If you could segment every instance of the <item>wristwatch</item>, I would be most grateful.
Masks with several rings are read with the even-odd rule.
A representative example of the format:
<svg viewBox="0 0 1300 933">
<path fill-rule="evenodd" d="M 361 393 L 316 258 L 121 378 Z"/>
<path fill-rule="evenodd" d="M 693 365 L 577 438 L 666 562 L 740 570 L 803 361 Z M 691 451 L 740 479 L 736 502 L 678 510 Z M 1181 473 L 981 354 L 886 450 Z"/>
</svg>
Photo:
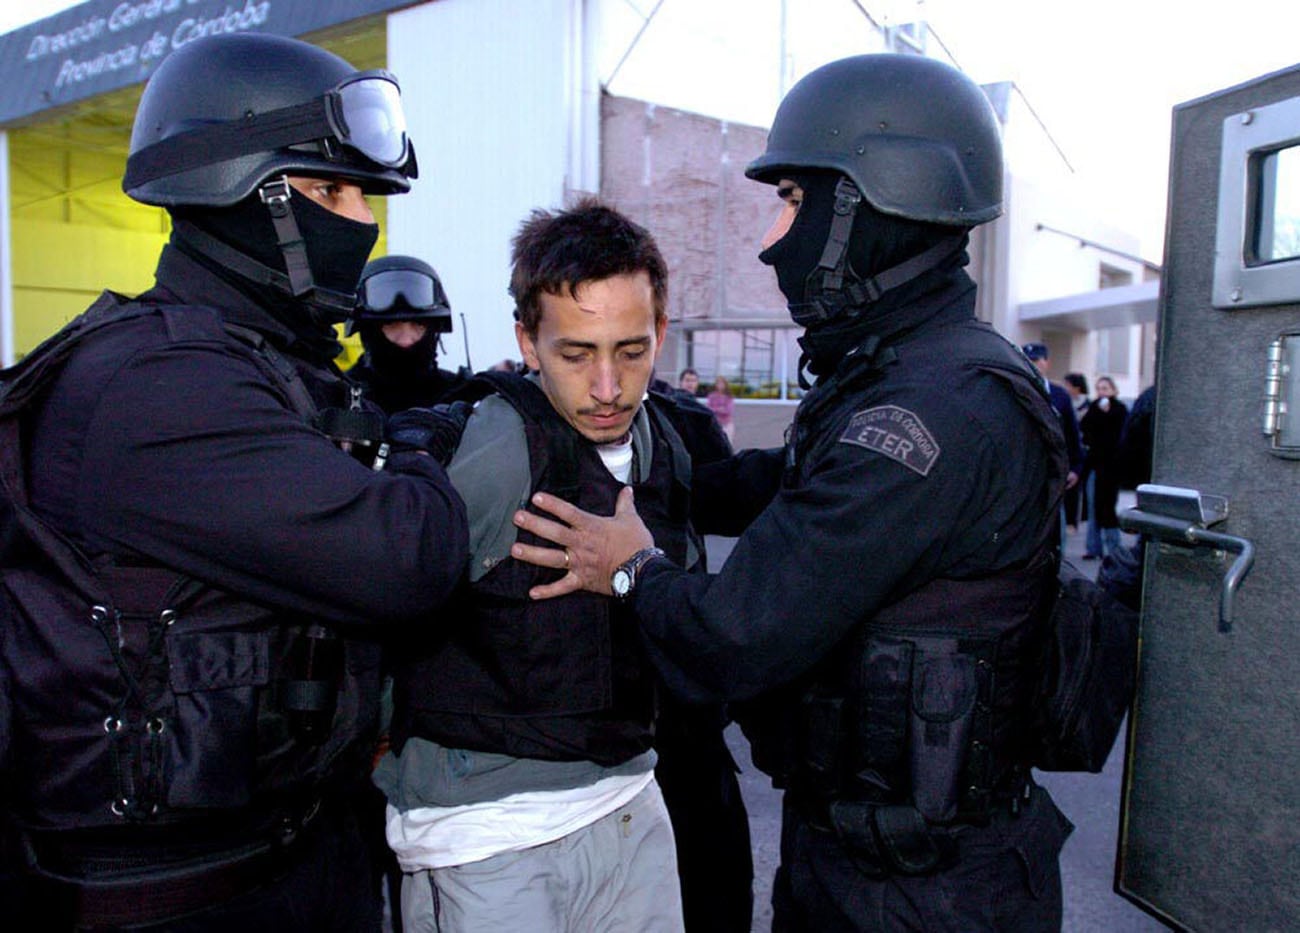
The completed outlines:
<svg viewBox="0 0 1300 933">
<path fill-rule="evenodd" d="M 634 591 L 640 570 L 650 561 L 656 558 L 667 557 L 662 549 L 655 547 L 649 547 L 639 551 L 616 568 L 611 577 L 610 585 L 615 597 L 621 600 L 627 599 Z"/>
</svg>

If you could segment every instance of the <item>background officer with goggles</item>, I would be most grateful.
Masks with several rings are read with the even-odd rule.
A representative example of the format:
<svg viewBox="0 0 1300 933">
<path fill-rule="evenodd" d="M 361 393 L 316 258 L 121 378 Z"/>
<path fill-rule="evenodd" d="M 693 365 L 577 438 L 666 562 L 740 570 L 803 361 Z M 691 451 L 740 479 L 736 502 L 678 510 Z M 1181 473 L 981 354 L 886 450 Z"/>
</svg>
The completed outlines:
<svg viewBox="0 0 1300 933">
<path fill-rule="evenodd" d="M 757 764 L 785 789 L 781 860 L 774 890 L 775 927 L 784 930 L 1043 930 L 1061 925 L 1058 854 L 1071 826 L 1029 774 L 1035 671 L 1055 584 L 1058 506 L 1066 475 L 1062 437 L 1040 380 L 1018 350 L 974 316 L 975 285 L 966 274 L 968 229 L 999 216 L 1003 173 L 998 123 L 980 88 L 943 63 L 910 55 L 868 55 L 839 60 L 810 73 L 791 90 L 777 111 L 765 153 L 748 166 L 747 176 L 775 186 L 783 205 L 759 256 L 773 267 L 802 336 L 803 368 L 816 379 L 794 417 L 780 489 L 742 535 L 719 575 L 688 574 L 655 551 L 625 489 L 614 518 L 597 518 L 550 496 L 533 499 L 560 522 L 520 511 L 516 523 L 567 549 L 515 546 L 514 555 L 570 572 L 534 597 L 581 587 L 620 594 L 632 604 L 664 679 L 680 693 L 694 699 L 757 698 L 744 720 Z M 756 484 L 747 493 L 762 502 L 773 490 Z M 694 494 L 710 497 L 697 470 Z"/>
<path fill-rule="evenodd" d="M 464 508 L 434 458 L 395 452 L 381 473 L 371 461 L 382 440 L 382 415 L 363 408 L 332 361 L 339 350 L 333 327 L 353 308 L 358 279 L 379 232 L 363 194 L 402 194 L 416 171 L 395 80 L 384 73 L 360 73 L 339 57 L 297 40 L 246 33 L 194 41 L 169 56 L 150 79 L 137 111 L 124 185 L 129 197 L 169 209 L 174 229 L 158 263 L 155 287 L 135 300 L 109 293 L 9 373 L 0 402 L 4 495 L 16 508 L 23 543 L 3 556 L 5 594 L 13 612 L 0 637 L 0 671 L 8 687 L 6 814 L 23 841 L 34 915 L 24 928 L 117 927 L 199 930 L 377 930 L 377 889 L 356 823 L 355 795 L 368 778 L 378 711 L 379 657 L 374 635 L 401 623 L 426 625 L 461 573 L 467 548 Z"/>
<path fill-rule="evenodd" d="M 359 302 L 349 324 L 350 330 L 359 333 L 365 352 L 348 375 L 365 389 L 365 396 L 391 414 L 408 408 L 433 406 L 464 383 L 471 374 L 465 369 L 455 373 L 437 367 L 437 358 L 442 335 L 453 332 L 452 311 L 439 277 L 429 264 L 414 257 L 395 255 L 372 260 L 363 271 L 358 292 Z"/>
</svg>

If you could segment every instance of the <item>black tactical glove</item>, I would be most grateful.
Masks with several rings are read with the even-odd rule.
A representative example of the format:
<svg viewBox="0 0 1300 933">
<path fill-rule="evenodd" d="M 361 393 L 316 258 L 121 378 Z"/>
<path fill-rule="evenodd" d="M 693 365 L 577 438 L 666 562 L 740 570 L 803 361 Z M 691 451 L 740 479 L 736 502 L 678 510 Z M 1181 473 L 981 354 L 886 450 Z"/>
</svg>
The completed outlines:
<svg viewBox="0 0 1300 933">
<path fill-rule="evenodd" d="M 447 465 L 458 446 L 466 423 L 473 409 L 470 403 L 462 401 L 440 404 L 428 408 L 413 408 L 393 414 L 387 421 L 386 438 L 393 454 L 405 451 L 420 451 L 428 453 L 442 464 Z"/>
</svg>

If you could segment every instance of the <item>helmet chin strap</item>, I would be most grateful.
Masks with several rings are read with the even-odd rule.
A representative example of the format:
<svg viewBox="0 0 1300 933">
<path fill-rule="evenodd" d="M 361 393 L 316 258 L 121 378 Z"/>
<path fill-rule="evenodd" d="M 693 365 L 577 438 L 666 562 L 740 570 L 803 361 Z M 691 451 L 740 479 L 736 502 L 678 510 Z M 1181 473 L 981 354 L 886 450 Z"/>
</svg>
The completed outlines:
<svg viewBox="0 0 1300 933">
<path fill-rule="evenodd" d="M 317 285 L 313 280 L 307 256 L 306 245 L 289 204 L 290 188 L 285 177 L 264 183 L 259 190 L 259 196 L 269 211 L 285 263 L 287 275 L 265 265 L 208 233 L 192 222 L 178 218 L 174 219 L 174 226 L 181 229 L 185 238 L 219 263 L 254 283 L 269 286 L 300 300 L 305 304 L 326 314 L 343 320 L 354 312 L 357 302 L 357 294 L 336 291 Z"/>
<path fill-rule="evenodd" d="M 843 175 L 836 185 L 832 218 L 825 245 L 817 265 L 807 277 L 804 302 L 790 305 L 789 309 L 795 323 L 805 327 L 813 327 L 843 316 L 854 316 L 867 305 L 879 299 L 883 294 L 908 282 L 942 263 L 962 246 L 964 232 L 941 239 L 922 252 L 865 280 L 859 279 L 848 264 L 847 249 L 855 216 L 863 198 L 855 183 Z"/>
<path fill-rule="evenodd" d="M 287 283 L 289 294 L 325 311 L 340 313 L 345 317 L 353 312 L 357 303 L 357 293 L 345 293 L 327 289 L 315 283 L 312 276 L 306 246 L 290 204 L 292 190 L 285 175 L 266 182 L 258 188 L 259 197 L 270 214 L 285 263 L 287 278 L 270 269 L 265 270 L 277 278 L 268 283 L 283 289 Z"/>
</svg>

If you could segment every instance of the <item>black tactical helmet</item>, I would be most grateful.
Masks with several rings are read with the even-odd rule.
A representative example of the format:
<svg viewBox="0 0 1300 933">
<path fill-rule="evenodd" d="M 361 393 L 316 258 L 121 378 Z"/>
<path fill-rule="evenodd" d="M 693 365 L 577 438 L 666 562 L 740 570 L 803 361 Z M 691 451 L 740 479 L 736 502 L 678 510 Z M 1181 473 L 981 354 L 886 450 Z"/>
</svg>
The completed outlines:
<svg viewBox="0 0 1300 933">
<path fill-rule="evenodd" d="M 745 169 L 748 178 L 772 184 L 802 169 L 827 169 L 841 172 L 855 184 L 867 202 L 880 212 L 932 223 L 972 228 L 1001 214 L 1003 170 L 999 122 L 982 89 L 958 70 L 936 60 L 910 54 L 875 54 L 845 58 L 820 67 L 798 81 L 781 102 L 768 137 L 766 151 Z"/>
<path fill-rule="evenodd" d="M 369 193 L 405 193 L 416 174 L 415 156 L 406 132 L 396 78 L 383 71 L 360 72 L 340 57 L 300 40 L 264 34 L 244 33 L 198 39 L 169 54 L 149 80 L 136 113 L 123 189 L 133 199 L 151 205 L 227 206 L 243 200 L 271 176 L 290 174 L 349 178 Z"/>
<path fill-rule="evenodd" d="M 428 263 L 410 256 L 392 255 L 373 260 L 365 266 L 358 288 L 358 307 L 351 320 L 355 322 L 422 321 L 435 333 L 448 333 L 452 331 L 452 315 L 450 305 L 438 275 Z"/>
</svg>

